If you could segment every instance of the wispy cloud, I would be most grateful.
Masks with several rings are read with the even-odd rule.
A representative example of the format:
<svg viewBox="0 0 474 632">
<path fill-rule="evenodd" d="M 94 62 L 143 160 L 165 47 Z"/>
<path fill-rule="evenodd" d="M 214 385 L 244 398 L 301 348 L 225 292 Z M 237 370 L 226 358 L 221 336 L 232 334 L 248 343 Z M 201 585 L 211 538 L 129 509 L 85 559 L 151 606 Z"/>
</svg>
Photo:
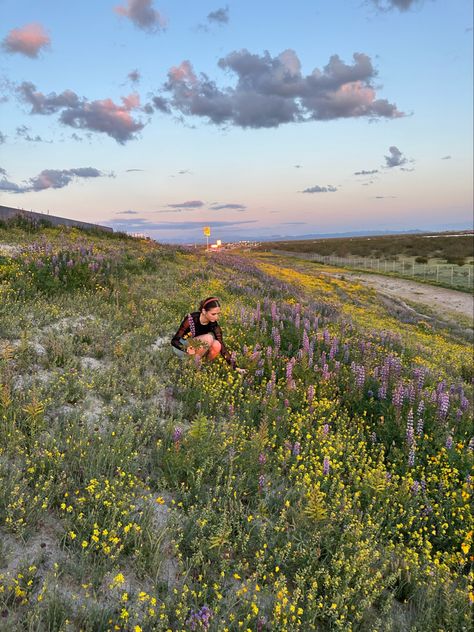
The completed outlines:
<svg viewBox="0 0 474 632">
<path fill-rule="evenodd" d="M 0 173 L 2 177 L 0 179 L 0 189 L 6 192 L 17 193 L 37 192 L 49 189 L 62 189 L 76 179 L 84 179 L 102 177 L 107 176 L 112 178 L 112 174 L 106 174 L 92 167 L 84 167 L 82 168 L 64 169 L 60 170 L 52 169 L 47 169 L 42 171 L 36 176 L 27 180 L 24 184 L 19 185 L 8 180 L 6 171 L 3 168 Z"/>
<path fill-rule="evenodd" d="M 319 193 L 336 192 L 337 188 L 331 185 L 326 186 L 322 186 L 316 185 L 314 186 L 306 189 L 301 192 L 306 193 Z"/>
<path fill-rule="evenodd" d="M 215 23 L 221 25 L 229 23 L 229 8 L 227 5 L 225 8 L 221 8 L 209 13 L 207 19 L 209 23 Z"/>
<path fill-rule="evenodd" d="M 52 142 L 50 141 L 44 141 L 44 139 L 38 135 L 32 136 L 30 133 L 30 128 L 25 125 L 22 125 L 16 128 L 16 136 L 28 142 Z"/>
<path fill-rule="evenodd" d="M 214 204 L 210 206 L 211 211 L 212 210 L 226 210 L 224 209 L 242 211 L 246 210 L 246 206 L 241 204 L 232 203 L 228 203 L 226 204 Z"/>
<path fill-rule="evenodd" d="M 204 225 L 208 225 L 212 228 L 216 228 L 246 224 L 256 223 L 257 220 L 233 221 L 210 221 L 205 223 L 196 221 L 176 222 L 153 222 L 143 219 L 119 220 L 113 219 L 105 223 L 108 225 L 118 229 L 139 232 L 143 230 L 191 230 L 202 229 Z"/>
<path fill-rule="evenodd" d="M 372 0 L 373 4 L 375 4 L 379 9 L 383 11 L 387 11 L 397 9 L 402 12 L 410 10 L 413 7 L 418 4 L 421 4 L 422 0 Z"/>
<path fill-rule="evenodd" d="M 32 23 L 20 28 L 11 30 L 2 42 L 2 48 L 8 53 L 19 53 L 31 58 L 37 58 L 41 50 L 48 48 L 51 42 L 50 38 L 41 24 L 36 23 Z"/>
<path fill-rule="evenodd" d="M 451 155 L 448 155 L 444 156 L 440 159 L 444 160 L 448 160 L 452 159 L 452 156 Z"/>
<path fill-rule="evenodd" d="M 378 169 L 377 169 L 373 169 L 375 170 L 363 170 L 355 172 L 354 171 L 354 175 L 358 176 L 361 175 L 365 176 L 368 175 L 372 175 L 380 172 L 379 171 Z"/>
<path fill-rule="evenodd" d="M 136 27 L 149 33 L 155 33 L 164 29 L 166 25 L 166 21 L 158 11 L 153 8 L 153 0 L 127 0 L 127 6 L 122 6 L 120 5 L 114 8 L 115 12 L 120 15 L 129 18 Z"/>
<path fill-rule="evenodd" d="M 141 78 L 140 72 L 136 69 L 127 74 L 127 78 L 134 84 L 140 83 L 139 82 Z"/>
<path fill-rule="evenodd" d="M 208 118 L 210 122 L 220 125 L 229 124 L 247 128 L 277 127 L 284 123 L 314 120 L 322 121 L 343 118 L 397 118 L 405 115 L 385 99 L 377 99 L 373 82 L 376 72 L 369 57 L 362 53 L 354 53 L 352 66 L 345 64 L 337 55 L 333 55 L 323 70 L 315 69 L 310 75 L 302 76 L 300 59 L 293 50 L 287 50 L 273 58 L 267 51 L 261 56 L 245 50 L 233 52 L 218 61 L 219 68 L 235 73 L 238 84 L 221 89 L 206 74 L 196 75 L 190 61 L 183 61 L 179 66 L 170 68 L 164 90 L 172 95 L 166 100 L 160 95 L 161 108 L 173 108 L 182 114 Z"/>
<path fill-rule="evenodd" d="M 144 128 L 145 124 L 133 118 L 132 111 L 140 108 L 140 97 L 134 93 L 121 98 L 122 104 L 116 104 L 109 98 L 101 100 L 88 101 L 87 99 L 80 99 L 76 93 L 70 90 L 66 90 L 59 94 L 53 92 L 47 95 L 37 90 L 35 85 L 30 82 L 24 82 L 15 89 L 20 99 L 31 106 L 31 114 L 49 115 L 61 111 L 60 122 L 73 128 L 105 133 L 116 140 L 120 145 L 134 138 L 136 134 Z"/>
<path fill-rule="evenodd" d="M 133 215 L 137 215 L 139 214 L 138 211 L 128 210 L 124 211 L 119 211 L 115 213 L 118 214 Z"/>
<path fill-rule="evenodd" d="M 204 202 L 200 200 L 190 200 L 184 202 L 172 204 L 168 204 L 167 207 L 175 209 L 178 208 L 199 208 L 203 206 L 204 206 Z"/>
</svg>

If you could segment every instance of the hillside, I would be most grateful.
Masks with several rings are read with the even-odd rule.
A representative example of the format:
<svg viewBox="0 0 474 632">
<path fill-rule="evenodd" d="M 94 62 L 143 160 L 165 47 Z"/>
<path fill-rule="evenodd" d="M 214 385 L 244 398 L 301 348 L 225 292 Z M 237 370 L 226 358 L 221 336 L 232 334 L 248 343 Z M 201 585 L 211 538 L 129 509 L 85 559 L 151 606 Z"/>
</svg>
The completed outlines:
<svg viewBox="0 0 474 632">
<path fill-rule="evenodd" d="M 474 373 L 471 345 L 444 327 L 437 328 L 410 311 L 399 312 L 359 282 L 328 276 L 321 267 L 255 253 L 205 255 L 137 239 L 52 228 L 33 231 L 2 227 L 0 235 L 0 630 L 134 630 L 273 630 L 468 631 L 474 594 L 472 587 L 472 389 Z M 212 364 L 178 361 L 168 342 L 185 314 L 196 309 L 200 298 L 218 295 L 223 303 L 221 324 L 226 343 L 247 375 L 235 373 L 220 359 Z"/>
</svg>

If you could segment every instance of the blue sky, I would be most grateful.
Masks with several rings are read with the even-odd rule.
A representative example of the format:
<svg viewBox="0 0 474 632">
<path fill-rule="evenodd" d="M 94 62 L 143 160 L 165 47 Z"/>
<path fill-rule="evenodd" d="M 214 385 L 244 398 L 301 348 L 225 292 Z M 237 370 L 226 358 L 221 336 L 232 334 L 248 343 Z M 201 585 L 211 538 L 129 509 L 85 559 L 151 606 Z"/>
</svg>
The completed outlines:
<svg viewBox="0 0 474 632">
<path fill-rule="evenodd" d="M 121 230 L 144 233 L 160 241 L 203 241 L 202 226 L 211 225 L 213 240 L 380 230 L 472 228 L 472 4 L 470 0 L 351 0 L 275 2 L 207 2 L 144 0 L 89 1 L 66 3 L 62 0 L 0 0 L 0 204 L 105 224 Z"/>
</svg>

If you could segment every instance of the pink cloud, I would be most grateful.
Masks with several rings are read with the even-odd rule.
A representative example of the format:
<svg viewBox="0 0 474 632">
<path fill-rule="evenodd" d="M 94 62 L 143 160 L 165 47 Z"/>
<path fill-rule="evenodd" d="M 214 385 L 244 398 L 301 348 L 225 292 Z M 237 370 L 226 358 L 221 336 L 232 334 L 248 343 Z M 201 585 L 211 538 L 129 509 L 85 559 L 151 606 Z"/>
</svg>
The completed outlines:
<svg viewBox="0 0 474 632">
<path fill-rule="evenodd" d="M 63 111 L 60 118 L 61 122 L 76 128 L 106 133 L 121 144 L 131 139 L 135 133 L 143 130 L 144 124 L 134 119 L 130 111 L 139 107 L 140 103 L 138 95 L 131 94 L 122 98 L 123 105 L 115 104 L 111 98 L 89 102 L 82 102 L 75 107 L 68 108 Z"/>
<path fill-rule="evenodd" d="M 49 46 L 51 41 L 50 38 L 41 24 L 36 23 L 26 24 L 23 28 L 12 29 L 4 39 L 1 46 L 9 53 L 20 53 L 32 58 L 37 58 L 41 49 Z"/>
</svg>

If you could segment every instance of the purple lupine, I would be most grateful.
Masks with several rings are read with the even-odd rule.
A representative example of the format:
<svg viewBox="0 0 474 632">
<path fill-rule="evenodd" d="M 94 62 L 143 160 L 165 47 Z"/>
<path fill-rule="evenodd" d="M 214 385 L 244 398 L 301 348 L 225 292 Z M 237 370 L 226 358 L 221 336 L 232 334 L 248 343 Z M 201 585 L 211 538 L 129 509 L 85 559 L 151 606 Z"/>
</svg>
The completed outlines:
<svg viewBox="0 0 474 632">
<path fill-rule="evenodd" d="M 266 393 L 268 396 L 272 394 L 273 390 L 274 384 L 271 379 L 267 382 L 266 389 Z"/>
<path fill-rule="evenodd" d="M 172 437 L 172 439 L 174 443 L 178 443 L 180 440 L 183 434 L 183 432 L 181 428 L 177 427 L 173 430 Z"/>
<path fill-rule="evenodd" d="M 294 456 L 298 456 L 300 453 L 301 449 L 301 445 L 299 442 L 295 442 L 292 449 L 292 453 Z"/>
<path fill-rule="evenodd" d="M 385 400 L 387 396 L 387 392 L 388 386 L 386 382 L 383 382 L 378 390 L 378 398 L 381 400 Z"/>
<path fill-rule="evenodd" d="M 469 408 L 470 404 L 469 399 L 463 395 L 461 396 L 460 409 L 464 412 Z"/>
<path fill-rule="evenodd" d="M 418 436 L 422 436 L 424 427 L 424 422 L 422 417 L 418 418 L 416 431 Z"/>
<path fill-rule="evenodd" d="M 290 404 L 288 399 L 285 399 L 284 402 L 284 406 L 285 408 L 289 408 Z"/>
<path fill-rule="evenodd" d="M 447 414 L 449 409 L 450 399 L 449 393 L 444 393 L 440 395 L 438 405 L 438 414 L 441 418 L 445 418 Z"/>
<path fill-rule="evenodd" d="M 323 462 L 323 475 L 326 476 L 329 474 L 330 468 L 330 462 L 328 457 L 326 456 L 325 455 Z"/>
<path fill-rule="evenodd" d="M 310 351 L 309 337 L 305 328 L 303 332 L 302 345 L 303 349 L 308 355 Z"/>
<path fill-rule="evenodd" d="M 295 322 L 294 320 L 295 328 L 298 329 L 300 328 L 301 321 L 300 323 L 300 315 L 298 312 L 295 317 Z"/>
<path fill-rule="evenodd" d="M 424 400 L 420 400 L 419 405 L 418 403 L 417 414 L 418 416 L 422 416 L 424 412 L 425 408 L 425 404 Z"/>
<path fill-rule="evenodd" d="M 446 440 L 446 447 L 448 450 L 452 449 L 453 445 L 453 437 L 450 435 L 449 434 Z"/>
<path fill-rule="evenodd" d="M 413 409 L 410 409 L 407 416 L 406 435 L 407 444 L 412 447 L 414 440 L 413 413 Z"/>
<path fill-rule="evenodd" d="M 204 606 L 199 610 L 197 612 L 192 609 L 189 616 L 185 624 L 189 626 L 190 630 L 194 631 L 202 627 L 207 630 L 209 626 L 211 617 L 213 613 L 207 606 Z"/>
<path fill-rule="evenodd" d="M 264 465 L 266 463 L 267 459 L 265 454 L 264 453 L 260 453 L 258 459 L 258 461 L 260 465 Z"/>
<path fill-rule="evenodd" d="M 260 320 L 261 314 L 261 310 L 260 301 L 258 301 L 255 313 L 255 321 L 258 323 Z"/>
<path fill-rule="evenodd" d="M 398 384 L 394 390 L 392 397 L 392 402 L 396 409 L 400 410 L 403 404 L 404 394 L 404 388 L 402 384 L 400 384 L 402 383 Z"/>
<path fill-rule="evenodd" d="M 313 400 L 315 391 L 314 384 L 313 386 L 312 384 L 308 386 L 307 393 L 307 399 L 309 404 L 311 404 Z"/>
<path fill-rule="evenodd" d="M 323 339 L 325 343 L 325 344 L 329 344 L 330 340 L 330 334 L 327 328 L 325 328 L 323 332 Z"/>
<path fill-rule="evenodd" d="M 471 452 L 472 451 L 474 450 L 474 437 L 472 437 L 469 442 L 468 444 L 468 448 Z"/>
<path fill-rule="evenodd" d="M 417 494 L 420 490 L 420 483 L 416 480 L 414 480 L 412 485 L 411 487 L 411 491 L 415 494 Z"/>
<path fill-rule="evenodd" d="M 320 362 L 321 366 L 323 366 L 327 361 L 327 355 L 325 351 L 323 351 L 321 355 Z"/>
<path fill-rule="evenodd" d="M 377 436 L 375 432 L 372 432 L 370 436 L 372 444 L 376 444 L 377 442 Z"/>
<path fill-rule="evenodd" d="M 322 371 L 322 376 L 323 380 L 325 380 L 329 379 L 330 375 L 330 373 L 329 368 L 327 364 L 324 364 Z"/>
<path fill-rule="evenodd" d="M 259 477 L 258 482 L 258 488 L 260 494 L 263 490 L 265 483 L 265 477 L 262 473 Z"/>
<path fill-rule="evenodd" d="M 277 318 L 277 307 L 275 302 L 272 302 L 271 309 L 271 317 L 274 322 Z"/>
<path fill-rule="evenodd" d="M 322 429 L 325 436 L 327 436 L 329 432 L 329 424 L 325 423 L 327 424 L 324 424 Z"/>
<path fill-rule="evenodd" d="M 408 466 L 410 467 L 414 467 L 415 461 L 415 453 L 414 444 L 412 444 L 412 446 L 410 449 L 408 459 Z"/>
<path fill-rule="evenodd" d="M 409 384 L 405 389 L 405 397 L 409 402 L 411 406 L 413 406 L 415 402 L 416 394 L 415 388 L 414 388 L 413 384 Z"/>
<path fill-rule="evenodd" d="M 292 445 L 290 441 L 289 440 L 285 440 L 284 445 L 284 447 L 286 450 L 291 452 L 292 450 Z"/>
</svg>

